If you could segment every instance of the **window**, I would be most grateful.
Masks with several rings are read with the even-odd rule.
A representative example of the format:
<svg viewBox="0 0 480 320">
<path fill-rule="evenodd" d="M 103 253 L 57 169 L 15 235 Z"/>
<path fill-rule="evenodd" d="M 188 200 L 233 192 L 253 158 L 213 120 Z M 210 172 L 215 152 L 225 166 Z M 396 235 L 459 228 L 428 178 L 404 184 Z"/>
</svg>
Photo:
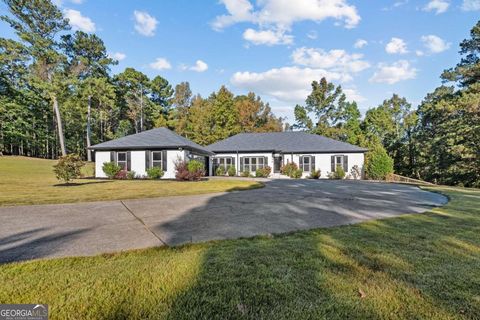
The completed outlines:
<svg viewBox="0 0 480 320">
<path fill-rule="evenodd" d="M 245 171 L 254 172 L 258 169 L 263 169 L 266 165 L 267 167 L 267 158 L 265 157 L 242 157 L 241 160 L 243 167 L 242 171 Z"/>
<path fill-rule="evenodd" d="M 221 167 L 222 167 L 226 170 L 225 171 L 229 168 L 228 167 L 234 164 L 233 162 L 233 158 L 231 157 L 218 157 L 220 158 L 216 158 L 216 168 Z"/>
<path fill-rule="evenodd" d="M 300 164 L 299 166 L 302 171 L 307 172 L 311 172 L 315 171 L 315 157 L 313 156 L 301 156 L 300 159 Z"/>
<path fill-rule="evenodd" d="M 117 152 L 117 165 L 119 165 L 122 169 L 123 170 L 127 170 L 127 152 Z"/>
<path fill-rule="evenodd" d="M 336 172 L 336 168 L 339 166 L 343 168 L 344 166 L 344 156 L 335 156 L 335 170 Z"/>
<path fill-rule="evenodd" d="M 152 159 L 151 166 L 154 167 L 158 167 L 162 169 L 163 171 L 163 166 L 162 151 L 152 151 L 151 153 Z"/>
</svg>

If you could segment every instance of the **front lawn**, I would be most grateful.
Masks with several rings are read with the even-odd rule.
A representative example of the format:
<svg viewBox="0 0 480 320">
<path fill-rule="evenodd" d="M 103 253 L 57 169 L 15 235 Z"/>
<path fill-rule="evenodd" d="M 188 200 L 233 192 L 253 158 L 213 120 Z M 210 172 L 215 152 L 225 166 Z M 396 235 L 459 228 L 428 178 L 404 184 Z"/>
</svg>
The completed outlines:
<svg viewBox="0 0 480 320">
<path fill-rule="evenodd" d="M 243 181 L 231 179 L 223 179 L 194 182 L 136 180 L 127 181 L 111 180 L 80 179 L 69 185 L 65 185 L 56 179 L 52 167 L 57 161 L 43 159 L 20 157 L 0 157 L 0 206 L 79 202 L 90 201 L 126 199 L 196 194 L 239 190 L 243 190 L 261 187 L 260 183 L 252 181 Z M 85 168 L 90 176 L 93 172 L 91 164 Z"/>
<path fill-rule="evenodd" d="M 280 236 L 213 242 L 176 248 L 159 248 L 86 258 L 67 258 L 0 265 L 0 303 L 49 303 L 51 319 L 76 318 L 80 319 L 167 318 L 196 319 L 225 319 L 229 318 L 274 319 L 477 319 L 480 314 L 480 190 L 436 188 L 452 199 L 447 205 L 424 214 L 416 214 L 328 229 L 320 229 Z"/>
</svg>

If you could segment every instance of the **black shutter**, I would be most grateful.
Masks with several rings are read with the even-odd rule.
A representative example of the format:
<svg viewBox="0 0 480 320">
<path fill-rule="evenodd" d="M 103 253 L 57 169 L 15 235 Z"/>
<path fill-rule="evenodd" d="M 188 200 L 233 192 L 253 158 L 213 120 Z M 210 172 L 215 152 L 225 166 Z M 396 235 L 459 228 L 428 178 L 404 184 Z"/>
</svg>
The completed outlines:
<svg viewBox="0 0 480 320">
<path fill-rule="evenodd" d="M 331 171 L 332 173 L 336 171 L 335 168 L 336 170 L 335 163 L 335 156 L 331 156 Z"/>
<path fill-rule="evenodd" d="M 131 171 L 131 152 L 129 151 L 127 151 L 127 171 Z"/>
<path fill-rule="evenodd" d="M 244 157 L 240 157 L 240 172 L 242 173 L 244 170 Z"/>
<path fill-rule="evenodd" d="M 311 159 L 311 171 L 314 172 L 316 168 L 315 167 L 315 156 L 312 156 Z"/>
<path fill-rule="evenodd" d="M 165 173 L 167 170 L 167 150 L 163 150 L 162 153 L 162 169 Z"/>
<path fill-rule="evenodd" d="M 268 166 L 268 157 L 264 157 L 264 168 Z"/>
<path fill-rule="evenodd" d="M 145 153 L 145 170 L 149 169 L 150 168 L 150 164 L 151 152 L 148 150 L 146 150 Z"/>
<path fill-rule="evenodd" d="M 115 162 L 115 152 L 114 151 L 110 151 L 110 162 Z"/>
<path fill-rule="evenodd" d="M 344 162 L 343 160 L 344 169 L 345 173 L 348 173 L 348 156 L 344 155 L 346 156 L 343 156 Z"/>
<path fill-rule="evenodd" d="M 303 171 L 304 171 L 303 160 L 303 156 L 300 156 L 299 159 L 299 168 Z"/>
</svg>

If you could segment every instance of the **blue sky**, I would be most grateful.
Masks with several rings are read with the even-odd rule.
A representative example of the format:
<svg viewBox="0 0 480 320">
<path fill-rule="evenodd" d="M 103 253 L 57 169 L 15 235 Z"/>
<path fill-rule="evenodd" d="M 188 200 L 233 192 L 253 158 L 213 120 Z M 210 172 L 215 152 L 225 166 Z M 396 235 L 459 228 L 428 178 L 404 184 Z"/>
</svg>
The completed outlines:
<svg viewBox="0 0 480 320">
<path fill-rule="evenodd" d="M 394 92 L 404 96 L 416 106 L 428 92 L 440 84 L 439 74 L 459 61 L 458 43 L 469 36 L 470 29 L 480 18 L 480 0 L 424 0 L 364 1 L 342 0 L 214 0 L 210 1 L 162 0 L 109 1 L 105 0 L 56 0 L 75 29 L 97 33 L 104 41 L 110 54 L 119 60 L 119 64 L 111 69 L 115 74 L 127 67 L 133 67 L 152 77 L 160 74 L 174 85 L 182 81 L 189 81 L 193 92 L 206 96 L 224 84 L 231 90 L 238 94 L 254 91 L 271 104 L 273 111 L 293 123 L 293 109 L 296 103 L 303 103 L 310 89 L 310 82 L 323 76 L 344 88 L 349 98 L 357 101 L 362 112 L 379 104 Z M 0 29 L 1 36 L 13 37 L 13 32 L 2 22 Z M 4 12 L 6 7 L 2 4 L 0 10 Z"/>
</svg>

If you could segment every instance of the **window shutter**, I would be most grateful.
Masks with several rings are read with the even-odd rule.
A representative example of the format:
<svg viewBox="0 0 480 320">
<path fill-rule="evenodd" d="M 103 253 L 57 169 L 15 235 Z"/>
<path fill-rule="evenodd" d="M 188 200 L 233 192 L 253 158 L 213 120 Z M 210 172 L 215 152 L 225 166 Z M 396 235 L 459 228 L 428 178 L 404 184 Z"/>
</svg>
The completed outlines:
<svg viewBox="0 0 480 320">
<path fill-rule="evenodd" d="M 149 169 L 150 167 L 151 152 L 148 150 L 146 150 L 145 153 L 145 169 Z"/>
<path fill-rule="evenodd" d="M 264 157 L 264 167 L 267 167 L 268 165 L 268 157 Z"/>
<path fill-rule="evenodd" d="M 167 170 L 167 150 L 163 150 L 162 153 L 162 169 L 165 173 Z"/>
<path fill-rule="evenodd" d="M 335 156 L 331 156 L 331 171 L 332 173 L 336 171 L 335 168 L 336 170 L 335 163 Z"/>
<path fill-rule="evenodd" d="M 110 162 L 115 162 L 115 152 L 114 151 L 110 151 Z"/>
<path fill-rule="evenodd" d="M 127 171 L 131 171 L 131 152 L 129 151 L 127 151 Z"/>
<path fill-rule="evenodd" d="M 311 171 L 314 172 L 316 170 L 315 165 L 315 156 L 311 156 Z"/>
<path fill-rule="evenodd" d="M 348 156 L 345 155 L 343 159 L 344 160 L 343 162 L 345 174 L 346 172 L 348 175 Z"/>
<path fill-rule="evenodd" d="M 243 172 L 244 170 L 244 157 L 240 157 L 240 172 Z"/>
<path fill-rule="evenodd" d="M 299 167 L 302 171 L 304 170 L 303 161 L 303 156 L 300 156 L 299 159 Z"/>
</svg>

